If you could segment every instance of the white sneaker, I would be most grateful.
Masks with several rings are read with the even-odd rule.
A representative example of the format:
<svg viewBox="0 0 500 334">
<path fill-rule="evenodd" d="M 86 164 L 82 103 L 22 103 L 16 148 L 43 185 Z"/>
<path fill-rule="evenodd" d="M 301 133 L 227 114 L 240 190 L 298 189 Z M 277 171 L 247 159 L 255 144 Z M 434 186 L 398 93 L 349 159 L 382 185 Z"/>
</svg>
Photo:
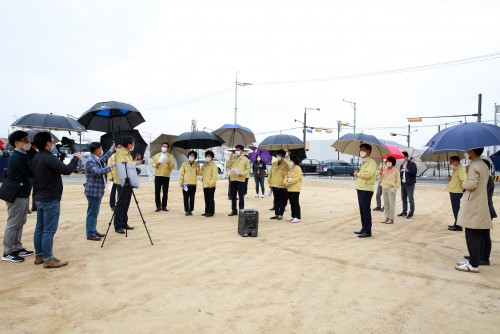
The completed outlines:
<svg viewBox="0 0 500 334">
<path fill-rule="evenodd" d="M 248 199 L 248 195 L 244 195 L 245 200 L 247 197 Z"/>
<path fill-rule="evenodd" d="M 463 261 L 465 262 L 464 264 L 455 266 L 455 269 L 461 271 L 475 273 L 479 273 L 479 268 L 475 267 L 474 267 L 467 261 Z"/>
<path fill-rule="evenodd" d="M 461 266 L 467 264 L 468 262 L 468 260 L 463 260 L 465 261 L 460 261 L 456 263 L 457 266 Z"/>
<path fill-rule="evenodd" d="M 294 220 L 296 218 L 292 217 L 290 217 L 285 220 L 289 222 L 290 222 Z"/>
<path fill-rule="evenodd" d="M 261 194 L 261 198 L 264 198 L 266 196 L 262 195 Z"/>
<path fill-rule="evenodd" d="M 301 222 L 301 220 L 297 218 L 295 218 L 290 222 L 293 223 L 297 223 Z"/>
<path fill-rule="evenodd" d="M 255 198 L 259 198 L 259 195 L 257 194 L 256 193 Z"/>
</svg>

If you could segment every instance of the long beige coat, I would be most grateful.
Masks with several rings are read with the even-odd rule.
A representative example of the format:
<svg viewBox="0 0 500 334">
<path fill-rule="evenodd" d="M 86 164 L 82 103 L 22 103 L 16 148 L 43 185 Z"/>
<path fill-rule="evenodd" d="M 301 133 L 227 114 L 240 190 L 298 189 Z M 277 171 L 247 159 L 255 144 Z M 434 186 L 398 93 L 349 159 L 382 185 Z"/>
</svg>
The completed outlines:
<svg viewBox="0 0 500 334">
<path fill-rule="evenodd" d="M 482 160 L 481 158 L 474 158 L 471 162 L 468 168 L 466 180 L 462 182 L 462 186 L 465 192 L 462 198 L 459 213 L 457 219 L 457 225 L 460 225 L 466 228 L 477 229 L 489 229 L 493 228 L 488 206 L 487 186 L 489 175 L 489 171 L 486 164 Z"/>
</svg>

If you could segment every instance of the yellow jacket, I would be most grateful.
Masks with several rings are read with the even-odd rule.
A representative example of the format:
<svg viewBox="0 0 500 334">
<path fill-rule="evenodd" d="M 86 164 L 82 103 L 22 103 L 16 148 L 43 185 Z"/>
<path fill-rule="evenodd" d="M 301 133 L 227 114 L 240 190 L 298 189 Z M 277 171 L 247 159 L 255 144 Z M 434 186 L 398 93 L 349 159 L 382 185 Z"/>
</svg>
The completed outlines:
<svg viewBox="0 0 500 334">
<path fill-rule="evenodd" d="M 303 178 L 302 170 L 301 170 L 300 166 L 295 165 L 293 168 L 291 168 L 285 176 L 284 180 L 288 185 L 287 190 L 288 188 L 288 192 L 300 192 Z"/>
<path fill-rule="evenodd" d="M 215 187 L 218 179 L 218 168 L 216 164 L 212 161 L 211 161 L 204 164 L 201 169 L 202 181 L 203 188 Z"/>
<path fill-rule="evenodd" d="M 285 176 L 289 170 L 290 168 L 288 163 L 283 161 L 280 164 L 277 160 L 276 162 L 273 162 L 268 176 L 268 184 L 272 187 L 281 188 L 285 188 L 284 184 L 285 180 Z"/>
<path fill-rule="evenodd" d="M 199 175 L 200 174 L 199 165 L 195 160 L 192 165 L 189 161 L 185 161 L 181 166 L 181 167 L 179 171 L 179 184 L 196 185 L 197 183 L 197 175 Z"/>
<path fill-rule="evenodd" d="M 108 174 L 108 177 L 109 181 L 114 181 L 114 179 L 118 179 L 117 173 L 116 166 L 114 168 L 113 166 L 111 170 Z M 111 162 L 115 162 L 115 153 L 113 153 L 108 160 L 108 164 Z"/>
<path fill-rule="evenodd" d="M 172 169 L 174 168 L 174 159 L 172 154 L 168 153 L 166 153 L 168 160 L 160 165 L 161 166 L 157 167 L 156 166 L 160 158 L 160 157 L 163 153 L 159 153 L 155 154 L 152 160 L 151 164 L 153 168 L 155 168 L 155 176 L 170 177 Z"/>
<path fill-rule="evenodd" d="M 374 187 L 376 175 L 377 164 L 374 159 L 370 157 L 365 158 L 357 175 L 355 189 L 358 190 L 370 191 L 374 192 Z"/>
<path fill-rule="evenodd" d="M 451 177 L 446 189 L 448 192 L 453 193 L 463 193 L 462 182 L 467 179 L 467 175 L 465 167 L 460 164 L 454 169 L 454 170 Z"/>
<path fill-rule="evenodd" d="M 382 173 L 380 176 L 381 183 L 381 187 L 384 189 L 394 188 L 395 189 L 399 189 L 401 186 L 400 171 L 395 167 L 390 168 L 390 170 L 388 167 L 384 168 Z"/>
<path fill-rule="evenodd" d="M 250 165 L 249 160 L 248 158 L 244 156 L 240 156 L 239 158 L 235 156 L 227 161 L 226 167 L 228 171 L 230 174 L 230 181 L 234 181 L 245 182 L 245 178 L 250 175 Z M 237 168 L 239 172 L 238 173 L 243 175 L 241 177 L 231 171 L 232 168 Z"/>
<path fill-rule="evenodd" d="M 113 154 L 114 160 L 117 164 L 123 162 L 135 162 L 130 154 L 126 149 L 122 147 L 116 150 L 115 154 Z M 116 184 L 120 184 L 120 180 L 118 174 L 116 170 L 116 166 L 112 169 L 113 177 L 113 182 Z"/>
</svg>

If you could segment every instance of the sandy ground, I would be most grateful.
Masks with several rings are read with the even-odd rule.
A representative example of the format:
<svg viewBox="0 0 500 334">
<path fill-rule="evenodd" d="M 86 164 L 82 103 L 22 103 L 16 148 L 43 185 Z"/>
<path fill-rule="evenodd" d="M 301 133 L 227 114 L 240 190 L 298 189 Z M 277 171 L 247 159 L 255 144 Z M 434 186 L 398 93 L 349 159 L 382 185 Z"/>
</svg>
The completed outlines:
<svg viewBox="0 0 500 334">
<path fill-rule="evenodd" d="M 380 224 L 384 213 L 374 212 L 373 238 L 359 239 L 352 232 L 360 228 L 358 209 L 352 180 L 306 179 L 301 194 L 303 223 L 295 224 L 270 220 L 271 198 L 254 198 L 254 183 L 251 179 L 246 207 L 260 211 L 259 237 L 242 239 L 237 233 L 237 217 L 227 217 L 231 205 L 227 198 L 227 180 L 219 181 L 216 193 L 216 215 L 210 219 L 200 216 L 204 208 L 202 188 L 198 186 L 194 216 L 184 217 L 181 191 L 173 181 L 169 193 L 169 212 L 155 213 L 153 183 L 144 180 L 136 193 L 154 243 L 151 245 L 135 205 L 131 205 L 129 223 L 137 228 L 125 238 L 111 229 L 105 244 L 85 240 L 85 222 L 86 202 L 81 184 L 66 184 L 62 204 L 62 213 L 54 247 L 54 255 L 71 263 L 62 269 L 47 269 L 33 264 L 33 257 L 20 264 L 0 262 L 0 296 L 1 332 L 10 333 L 133 333 L 458 333 L 500 333 L 500 228 L 492 230 L 493 249 L 490 267 L 482 267 L 479 274 L 463 273 L 455 270 L 454 265 L 467 251 L 463 232 L 448 232 L 446 226 L 452 222 L 449 198 L 442 184 L 418 184 L 416 191 L 416 211 L 414 220 L 397 219 L 394 225 Z M 98 231 L 105 232 L 112 214 L 106 194 L 99 218 Z M 33 213 L 24 229 L 24 246 L 33 250 L 33 234 L 36 218 Z M 7 210 L 3 203 L 0 207 L 0 221 L 3 234 Z M 496 209 L 500 212 L 500 198 L 495 196 Z"/>
</svg>

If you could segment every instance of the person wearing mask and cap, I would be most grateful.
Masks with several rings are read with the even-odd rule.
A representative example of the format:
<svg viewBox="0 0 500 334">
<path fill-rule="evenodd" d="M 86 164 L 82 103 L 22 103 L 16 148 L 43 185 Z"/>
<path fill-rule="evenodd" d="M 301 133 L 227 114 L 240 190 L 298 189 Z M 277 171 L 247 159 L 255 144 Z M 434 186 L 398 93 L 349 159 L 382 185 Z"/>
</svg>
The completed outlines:
<svg viewBox="0 0 500 334">
<path fill-rule="evenodd" d="M 460 204 L 463 194 L 462 182 L 467 179 L 467 174 L 465 168 L 460 163 L 460 158 L 457 156 L 452 156 L 449 160 L 449 164 L 454 168 L 452 175 L 448 178 L 449 181 L 446 190 L 449 192 L 451 205 L 454 218 L 454 224 L 447 227 L 449 231 L 462 231 L 463 229 L 461 226 L 457 225 L 457 219 L 458 213 L 460 209 Z"/>
<path fill-rule="evenodd" d="M 291 209 L 291 216 L 286 220 L 292 223 L 299 223 L 301 220 L 301 210 L 299 200 L 300 192 L 303 178 L 303 174 L 301 169 L 299 165 L 300 162 L 298 157 L 292 155 L 289 160 L 290 169 L 285 176 L 284 180 L 284 184 L 287 189 L 288 198 L 290 203 Z"/>
<path fill-rule="evenodd" d="M 416 164 L 409 159 L 408 151 L 403 151 L 404 161 L 401 166 L 401 170 L 400 174 L 402 183 L 401 191 L 402 205 L 402 212 L 396 216 L 405 217 L 409 219 L 413 218 L 415 209 L 414 196 L 415 185 L 416 183 L 417 168 Z M 410 207 L 408 213 L 408 201 Z"/>
<path fill-rule="evenodd" d="M 194 210 L 195 196 L 197 184 L 197 176 L 201 174 L 199 164 L 195 161 L 197 158 L 197 153 L 194 151 L 189 151 L 188 154 L 188 161 L 184 162 L 179 170 L 179 184 L 182 189 L 184 202 L 185 216 L 192 216 Z"/>
<path fill-rule="evenodd" d="M 276 156 L 277 160 L 272 164 L 269 174 L 268 179 L 268 184 L 271 188 L 273 193 L 274 199 L 274 207 L 275 215 L 270 218 L 280 220 L 283 218 L 283 214 L 287 201 L 288 196 L 286 186 L 284 185 L 285 181 L 285 177 L 290 168 L 289 164 L 283 160 L 286 154 L 284 150 L 278 150 Z"/>
<path fill-rule="evenodd" d="M 174 161 L 173 155 L 168 152 L 169 146 L 167 142 L 162 143 L 161 152 L 157 153 L 153 157 L 151 165 L 155 170 L 155 178 L 154 182 L 155 186 L 155 198 L 156 208 L 155 212 L 164 211 L 170 211 L 167 209 L 168 193 L 170 177 L 172 171 L 174 167 Z M 163 194 L 160 202 L 160 196 L 163 189 Z"/>
<path fill-rule="evenodd" d="M 218 180 L 218 169 L 217 165 L 213 162 L 214 154 L 212 151 L 206 151 L 205 154 L 206 163 L 202 166 L 201 170 L 203 189 L 205 201 L 205 212 L 201 215 L 207 217 L 212 217 L 215 212 L 215 203 L 214 198 L 217 180 Z"/>
<path fill-rule="evenodd" d="M 383 190 L 385 220 L 380 223 L 393 224 L 396 210 L 395 206 L 396 194 L 401 185 L 400 177 L 400 173 L 395 166 L 397 160 L 392 156 L 387 157 L 386 167 L 380 171 L 380 183 Z"/>
<path fill-rule="evenodd" d="M 355 188 L 357 191 L 358 203 L 360 212 L 362 228 L 360 231 L 353 232 L 360 238 L 372 237 L 372 221 L 370 205 L 373 196 L 377 165 L 374 159 L 370 157 L 372 149 L 371 145 L 365 143 L 360 145 L 359 157 L 363 158 L 363 162 L 359 170 L 354 170 L 354 175 L 356 178 L 356 183 Z"/>
<path fill-rule="evenodd" d="M 238 206 L 240 210 L 244 208 L 244 199 L 246 186 L 245 181 L 250 172 L 250 168 L 249 159 L 243 155 L 244 146 L 240 145 L 236 145 L 234 155 L 232 152 L 227 163 L 227 168 L 230 174 L 231 211 L 227 216 L 234 216 L 238 214 L 236 207 L 236 199 L 238 196 L 239 200 Z"/>
</svg>

